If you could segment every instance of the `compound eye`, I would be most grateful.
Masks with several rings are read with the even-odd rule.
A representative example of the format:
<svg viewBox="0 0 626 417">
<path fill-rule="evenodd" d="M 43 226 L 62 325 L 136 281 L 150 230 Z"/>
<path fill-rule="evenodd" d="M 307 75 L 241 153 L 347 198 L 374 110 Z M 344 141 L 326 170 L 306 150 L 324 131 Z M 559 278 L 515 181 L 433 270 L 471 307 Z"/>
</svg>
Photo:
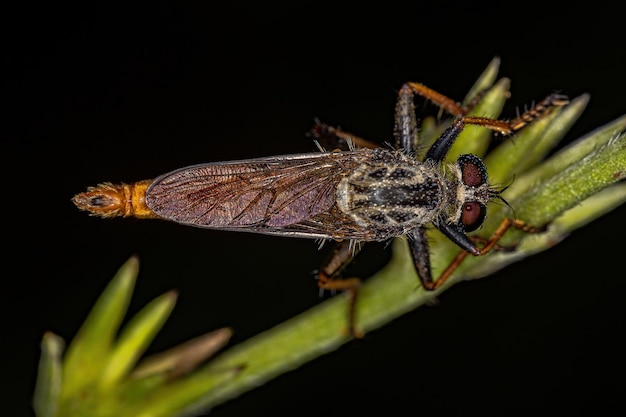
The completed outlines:
<svg viewBox="0 0 626 417">
<path fill-rule="evenodd" d="M 457 161 L 458 166 L 460 167 L 462 180 L 465 185 L 472 187 L 476 187 L 485 184 L 487 181 L 487 172 L 484 163 L 476 156 L 470 154 L 460 155 Z"/>
<path fill-rule="evenodd" d="M 466 202 L 463 207 L 463 210 L 461 216 L 461 221 L 463 225 L 465 232 L 470 232 L 475 230 L 481 226 L 486 216 L 486 208 L 483 204 L 476 202 Z"/>
</svg>

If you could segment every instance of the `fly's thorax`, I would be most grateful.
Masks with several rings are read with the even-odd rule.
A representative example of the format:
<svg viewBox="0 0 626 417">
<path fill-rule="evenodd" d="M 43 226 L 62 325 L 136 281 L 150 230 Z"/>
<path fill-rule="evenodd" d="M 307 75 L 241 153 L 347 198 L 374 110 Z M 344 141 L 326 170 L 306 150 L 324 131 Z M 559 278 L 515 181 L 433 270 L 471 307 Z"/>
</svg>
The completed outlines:
<svg viewBox="0 0 626 417">
<path fill-rule="evenodd" d="M 352 172 L 341 180 L 337 188 L 337 202 L 340 209 L 353 218 L 355 222 L 374 231 L 380 240 L 399 235 L 420 225 L 426 224 L 436 219 L 449 200 L 446 196 L 447 184 L 437 165 L 419 162 L 401 151 L 378 149 Z"/>
</svg>

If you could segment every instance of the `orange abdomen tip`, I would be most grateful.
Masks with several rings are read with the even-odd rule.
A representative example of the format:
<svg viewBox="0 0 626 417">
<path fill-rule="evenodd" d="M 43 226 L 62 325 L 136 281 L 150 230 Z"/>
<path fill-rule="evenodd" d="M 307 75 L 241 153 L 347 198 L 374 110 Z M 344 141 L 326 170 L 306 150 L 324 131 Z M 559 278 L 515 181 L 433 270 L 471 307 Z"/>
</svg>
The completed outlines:
<svg viewBox="0 0 626 417">
<path fill-rule="evenodd" d="M 86 192 L 80 193 L 76 195 L 72 198 L 73 203 L 80 209 L 87 211 L 91 214 L 105 218 L 116 217 L 157 218 L 159 217 L 146 205 L 145 200 L 146 190 L 153 180 L 145 180 L 129 184 L 121 184 L 117 185 L 110 183 L 103 183 L 93 187 L 89 187 Z"/>
</svg>

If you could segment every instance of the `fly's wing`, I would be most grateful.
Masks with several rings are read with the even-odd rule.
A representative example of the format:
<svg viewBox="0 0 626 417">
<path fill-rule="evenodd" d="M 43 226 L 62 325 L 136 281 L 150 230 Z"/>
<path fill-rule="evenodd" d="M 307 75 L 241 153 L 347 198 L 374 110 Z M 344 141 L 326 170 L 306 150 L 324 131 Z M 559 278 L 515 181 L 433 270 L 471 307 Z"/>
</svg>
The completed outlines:
<svg viewBox="0 0 626 417">
<path fill-rule="evenodd" d="M 282 156 L 237 161 L 203 164 L 180 169 L 164 175 L 153 181 L 146 193 L 146 204 L 158 216 L 184 224 L 207 228 L 250 231 L 260 233 L 281 234 L 320 238 L 351 238 L 347 234 L 351 229 L 358 238 L 366 231 L 358 230 L 358 226 L 336 208 L 336 188 L 339 181 L 353 170 L 366 155 L 363 151 L 337 153 L 318 153 Z M 336 229 L 344 231 L 337 234 L 332 231 Z"/>
</svg>

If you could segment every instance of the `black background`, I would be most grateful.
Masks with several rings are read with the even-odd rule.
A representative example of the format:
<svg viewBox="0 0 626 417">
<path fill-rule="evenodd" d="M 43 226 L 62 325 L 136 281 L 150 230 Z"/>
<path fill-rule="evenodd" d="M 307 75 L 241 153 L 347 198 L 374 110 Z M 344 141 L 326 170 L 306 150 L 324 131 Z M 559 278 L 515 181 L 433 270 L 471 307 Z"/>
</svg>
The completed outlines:
<svg viewBox="0 0 626 417">
<path fill-rule="evenodd" d="M 141 257 L 141 271 L 129 314 L 173 287 L 181 293 L 173 315 L 150 348 L 151 354 L 221 326 L 233 326 L 235 344 L 321 302 L 311 273 L 325 257 L 313 241 L 202 230 L 166 222 L 125 219 L 100 220 L 77 211 L 69 199 L 90 184 L 148 179 L 176 168 L 202 162 L 316 151 L 306 132 L 316 117 L 373 140 L 391 140 L 395 93 L 404 81 L 418 81 L 460 100 L 494 55 L 502 57 L 501 74 L 513 79 L 508 114 L 556 89 L 572 96 L 590 92 L 591 104 L 565 140 L 570 140 L 625 113 L 625 39 L 618 12 L 596 1 L 582 9 L 516 2 L 510 6 L 464 2 L 398 2 L 340 7 L 333 2 L 305 1 L 281 5 L 238 2 L 234 6 L 154 2 L 148 5 L 28 5 L 2 13 L 2 114 L 4 243 L 3 316 L 4 383 L 11 383 L 9 408 L 16 407 L 12 415 L 28 415 L 42 333 L 48 329 L 70 340 L 109 278 L 132 253 Z M 214 409 L 212 416 L 271 415 L 284 411 L 299 415 L 338 415 L 367 412 L 519 415 L 549 410 L 556 416 L 620 407 L 624 385 L 620 365 L 623 354 L 624 304 L 623 240 L 625 210 L 622 206 L 552 249 L 482 280 L 460 284 L 442 296 L 438 307 L 418 309 L 366 337 Z M 381 245 L 371 245 L 353 266 L 364 277 L 385 263 L 388 254 Z"/>
</svg>

